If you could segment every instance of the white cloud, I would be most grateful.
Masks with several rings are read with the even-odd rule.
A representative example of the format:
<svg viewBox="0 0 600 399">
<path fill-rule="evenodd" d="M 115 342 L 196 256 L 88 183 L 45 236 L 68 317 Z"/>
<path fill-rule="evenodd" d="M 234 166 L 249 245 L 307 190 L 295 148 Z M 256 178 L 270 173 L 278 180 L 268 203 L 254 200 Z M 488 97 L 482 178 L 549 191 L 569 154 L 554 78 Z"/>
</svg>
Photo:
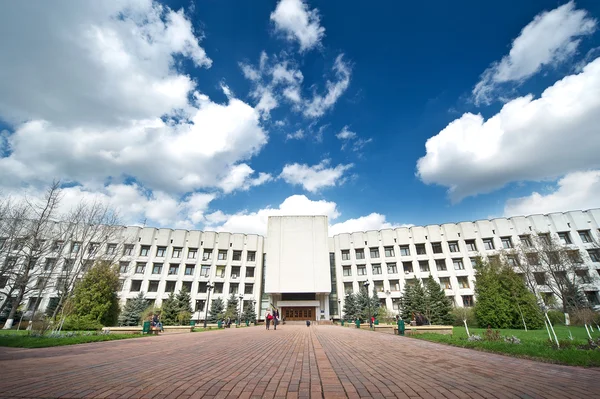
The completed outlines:
<svg viewBox="0 0 600 399">
<path fill-rule="evenodd" d="M 268 119 L 271 111 L 279 106 L 282 100 L 288 103 L 293 111 L 300 112 L 307 118 L 317 118 L 322 116 L 333 107 L 349 86 L 351 73 L 350 65 L 343 60 L 343 53 L 337 57 L 332 68 L 335 76 L 335 80 L 327 80 L 325 93 L 319 94 L 314 88 L 311 96 L 305 98 L 302 93 L 302 84 L 304 80 L 304 76 L 295 63 L 284 54 L 279 57 L 274 57 L 270 62 L 268 56 L 262 51 L 258 68 L 244 63 L 239 64 L 245 77 L 251 81 L 253 86 L 249 96 L 259 101 L 255 109 L 260 111 L 263 118 Z"/>
<path fill-rule="evenodd" d="M 226 190 L 247 187 L 248 181 L 231 177 L 232 170 L 258 153 L 267 142 L 267 136 L 260 124 L 259 111 L 237 99 L 228 87 L 221 85 L 229 101 L 219 105 L 197 91 L 196 82 L 177 70 L 178 57 L 186 57 L 198 67 L 209 67 L 211 61 L 200 46 L 198 35 L 182 11 L 176 12 L 149 0 L 124 0 L 117 2 L 82 1 L 75 2 L 60 1 L 35 5 L 24 2 L 11 3 L 0 15 L 0 52 L 10 61 L 0 69 L 0 118 L 13 123 L 13 131 L 5 140 L 11 152 L 0 159 L 0 175 L 3 185 L 15 187 L 24 184 L 42 185 L 56 177 L 88 186 L 122 182 L 127 177 L 134 177 L 144 188 L 179 194 L 226 185 Z"/>
<path fill-rule="evenodd" d="M 590 35 L 596 30 L 596 20 L 589 17 L 585 10 L 575 10 L 575 2 L 571 1 L 553 10 L 540 13 L 522 30 L 520 34 L 513 42 L 509 54 L 503 57 L 501 61 L 493 64 L 482 74 L 481 79 L 474 88 L 472 93 L 476 104 L 489 104 L 494 98 L 499 85 L 508 82 L 522 82 L 537 73 L 545 66 L 554 66 L 571 57 L 576 51 L 579 45 L 581 36 Z"/>
<path fill-rule="evenodd" d="M 386 222 L 386 216 L 378 213 L 371 213 L 371 214 L 353 219 L 349 219 L 343 222 L 334 224 L 329 227 L 329 235 L 332 236 L 342 233 L 362 232 L 371 230 L 392 229 L 399 226 Z"/>
<path fill-rule="evenodd" d="M 341 140 L 346 140 L 353 139 L 357 137 L 356 133 L 349 130 L 348 131 L 348 126 L 344 126 L 342 130 L 338 133 L 336 135 L 337 138 Z"/>
<path fill-rule="evenodd" d="M 328 110 L 334 106 L 337 101 L 348 88 L 350 81 L 351 70 L 349 64 L 345 63 L 343 59 L 343 54 L 340 54 L 336 59 L 333 67 L 337 80 L 333 81 L 328 80 L 326 84 L 327 90 L 324 95 L 313 93 L 312 99 L 308 100 L 304 106 L 303 114 L 307 117 L 315 118 L 321 116 Z"/>
<path fill-rule="evenodd" d="M 505 205 L 504 212 L 505 216 L 526 215 L 556 212 L 562 212 L 572 210 L 585 210 L 600 207 L 600 170 L 591 170 L 571 173 L 565 176 L 558 181 L 554 191 L 548 194 L 542 194 L 535 192 L 528 196 L 508 200 Z"/>
<path fill-rule="evenodd" d="M 510 182 L 527 180 L 534 181 L 558 177 L 576 171 L 600 166 L 600 136 L 598 132 L 600 119 L 600 57 L 586 66 L 580 74 L 568 76 L 546 89 L 537 100 L 530 95 L 512 100 L 503 106 L 499 113 L 486 120 L 480 115 L 466 113 L 460 118 L 455 120 L 435 136 L 426 141 L 426 154 L 417 162 L 417 174 L 423 182 L 430 184 L 434 183 L 448 187 L 451 199 L 457 201 L 468 196 L 492 191 Z"/>
<path fill-rule="evenodd" d="M 254 170 L 251 167 L 244 163 L 233 166 L 228 173 L 217 185 L 222 189 L 224 193 L 229 193 L 237 189 L 246 190 L 254 186 L 260 185 L 272 180 L 272 175 L 265 173 L 260 173 L 256 178 L 250 178 L 254 174 Z"/>
<path fill-rule="evenodd" d="M 332 168 L 328 167 L 330 160 L 325 160 L 316 165 L 310 166 L 303 164 L 294 163 L 285 165 L 280 175 L 287 183 L 302 185 L 304 189 L 310 192 L 316 192 L 320 189 L 326 187 L 330 187 L 343 184 L 345 180 L 344 173 L 354 165 L 350 164 L 345 165 L 341 164 Z"/>
<path fill-rule="evenodd" d="M 358 152 L 368 143 L 372 142 L 372 138 L 365 139 L 359 138 L 357 134 L 349 130 L 348 126 L 344 126 L 340 132 L 335 136 L 343 142 L 341 149 L 343 150 L 350 144 L 352 144 L 352 151 Z"/>
<path fill-rule="evenodd" d="M 277 5 L 275 10 L 271 13 L 270 18 L 275 24 L 276 29 L 284 33 L 289 41 L 297 41 L 300 46 L 300 51 L 303 52 L 318 46 L 324 35 L 325 29 L 320 26 L 320 17 L 317 9 L 310 10 L 307 4 L 302 0 L 281 0 Z"/>
<path fill-rule="evenodd" d="M 303 139 L 305 136 L 304 131 L 301 129 L 300 129 L 293 133 L 288 133 L 286 136 L 286 140 L 296 140 Z"/>
</svg>

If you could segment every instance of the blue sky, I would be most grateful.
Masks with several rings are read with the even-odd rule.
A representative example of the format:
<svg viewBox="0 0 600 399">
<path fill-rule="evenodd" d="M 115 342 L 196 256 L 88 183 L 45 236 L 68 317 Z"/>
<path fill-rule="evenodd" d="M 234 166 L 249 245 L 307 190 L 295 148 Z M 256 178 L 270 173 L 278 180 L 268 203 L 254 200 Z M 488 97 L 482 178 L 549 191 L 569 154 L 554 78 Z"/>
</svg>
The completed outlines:
<svg viewBox="0 0 600 399">
<path fill-rule="evenodd" d="M 0 71 L 0 128 L 4 129 L 0 143 L 0 190 L 8 196 L 37 196 L 53 178 L 65 181 L 65 209 L 80 200 L 101 199 L 120 209 L 125 224 L 145 222 L 150 225 L 263 233 L 268 214 L 328 214 L 332 233 L 415 224 L 424 225 L 527 213 L 542 213 L 599 207 L 600 195 L 600 94 L 600 3 L 593 1 L 463 2 L 459 4 L 390 2 L 376 6 L 356 1 L 140 1 L 126 0 L 116 5 L 60 1 L 52 6 L 10 4 L 0 18 L 0 49 L 10 67 Z"/>
</svg>

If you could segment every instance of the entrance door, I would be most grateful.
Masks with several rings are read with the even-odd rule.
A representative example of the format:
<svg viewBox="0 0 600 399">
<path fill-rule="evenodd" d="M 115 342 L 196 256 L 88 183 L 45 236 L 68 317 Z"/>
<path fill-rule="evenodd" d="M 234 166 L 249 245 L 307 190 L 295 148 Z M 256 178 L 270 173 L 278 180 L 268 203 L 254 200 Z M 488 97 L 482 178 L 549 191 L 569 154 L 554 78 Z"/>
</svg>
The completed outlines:
<svg viewBox="0 0 600 399">
<path fill-rule="evenodd" d="M 314 321 L 316 316 L 315 307 L 282 307 L 282 314 L 285 318 L 286 321 L 302 321 L 309 320 Z"/>
</svg>

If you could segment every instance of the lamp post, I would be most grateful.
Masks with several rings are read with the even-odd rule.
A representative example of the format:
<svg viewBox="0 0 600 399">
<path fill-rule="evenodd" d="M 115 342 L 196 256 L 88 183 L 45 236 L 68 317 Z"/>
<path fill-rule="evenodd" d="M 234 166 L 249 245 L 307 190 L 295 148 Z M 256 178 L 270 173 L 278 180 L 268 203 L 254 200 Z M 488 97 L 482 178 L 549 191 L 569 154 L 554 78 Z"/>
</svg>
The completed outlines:
<svg viewBox="0 0 600 399">
<path fill-rule="evenodd" d="M 252 300 L 253 308 L 255 314 L 256 317 L 256 304 L 256 300 Z M 255 321 L 254 319 L 255 327 L 257 322 L 256 318 L 255 316 Z"/>
<path fill-rule="evenodd" d="M 214 287 L 214 285 L 209 283 L 207 286 L 208 296 L 206 306 L 204 322 L 204 327 L 206 330 L 207 326 L 208 311 L 210 300 L 210 293 L 211 291 Z"/>
<path fill-rule="evenodd" d="M 368 317 L 370 329 L 372 329 L 373 325 L 372 326 L 371 311 L 371 305 L 369 293 L 368 289 L 370 284 L 369 281 L 365 281 L 363 285 L 365 287 L 367 296 L 368 308 Z"/>
<path fill-rule="evenodd" d="M 242 307 L 243 298 L 244 298 L 243 294 L 239 294 L 239 298 L 240 306 L 238 316 L 238 325 L 241 325 L 241 321 Z"/>
</svg>

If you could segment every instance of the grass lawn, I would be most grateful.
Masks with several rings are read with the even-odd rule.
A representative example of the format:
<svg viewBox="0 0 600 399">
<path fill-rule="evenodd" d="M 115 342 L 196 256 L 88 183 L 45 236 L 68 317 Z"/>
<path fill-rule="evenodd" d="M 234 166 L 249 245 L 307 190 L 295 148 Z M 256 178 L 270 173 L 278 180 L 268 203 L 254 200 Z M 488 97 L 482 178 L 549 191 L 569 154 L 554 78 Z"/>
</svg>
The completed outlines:
<svg viewBox="0 0 600 399">
<path fill-rule="evenodd" d="M 514 330 L 508 329 L 500 330 L 501 336 L 516 336 L 521 340 L 521 344 L 513 344 L 502 341 L 468 341 L 465 327 L 454 327 L 452 335 L 428 334 L 420 334 L 412 336 L 412 338 L 421 339 L 457 346 L 527 358 L 554 363 L 579 366 L 594 367 L 600 367 L 600 349 L 588 350 L 577 349 L 577 345 L 587 345 L 587 334 L 584 327 L 577 327 L 555 326 L 555 331 L 561 345 L 561 349 L 556 349 L 549 342 L 547 330 Z M 474 328 L 469 328 L 469 333 L 479 335 L 484 339 L 486 329 Z M 600 333 L 595 327 L 591 337 L 596 341 L 600 338 Z M 569 330 L 574 338 L 572 342 L 569 338 Z"/>
<path fill-rule="evenodd" d="M 28 331 L 12 331 L 0 331 L 0 347 L 41 348 L 95 342 L 117 340 L 133 338 L 148 337 L 146 336 L 131 334 L 118 334 L 96 335 L 77 335 L 70 337 L 66 336 L 58 337 L 52 337 L 46 336 L 42 337 L 30 336 Z"/>
</svg>

